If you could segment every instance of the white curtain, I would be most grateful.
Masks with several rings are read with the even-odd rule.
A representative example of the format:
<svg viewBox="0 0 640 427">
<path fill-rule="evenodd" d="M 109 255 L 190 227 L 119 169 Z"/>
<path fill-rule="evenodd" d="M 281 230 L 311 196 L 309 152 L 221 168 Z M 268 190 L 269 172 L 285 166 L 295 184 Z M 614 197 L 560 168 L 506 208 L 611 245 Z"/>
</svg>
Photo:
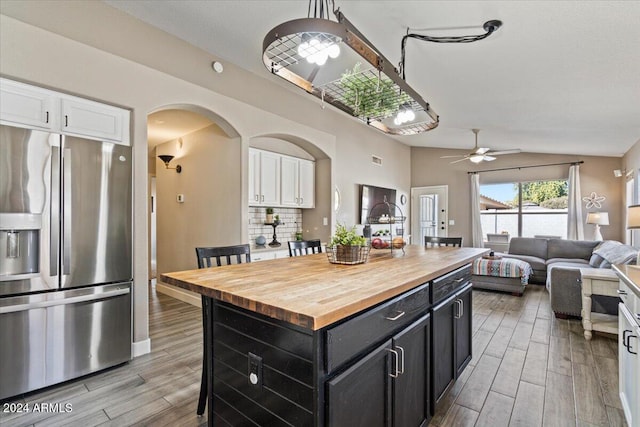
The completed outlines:
<svg viewBox="0 0 640 427">
<path fill-rule="evenodd" d="M 480 191 L 479 174 L 477 173 L 470 174 L 471 202 L 472 235 L 472 247 L 482 248 L 484 247 L 480 211 Z"/>
<path fill-rule="evenodd" d="M 582 215 L 580 183 L 579 168 L 579 164 L 574 164 L 569 168 L 568 189 L 568 208 L 567 231 L 567 238 L 573 240 L 584 240 L 584 229 Z"/>
</svg>

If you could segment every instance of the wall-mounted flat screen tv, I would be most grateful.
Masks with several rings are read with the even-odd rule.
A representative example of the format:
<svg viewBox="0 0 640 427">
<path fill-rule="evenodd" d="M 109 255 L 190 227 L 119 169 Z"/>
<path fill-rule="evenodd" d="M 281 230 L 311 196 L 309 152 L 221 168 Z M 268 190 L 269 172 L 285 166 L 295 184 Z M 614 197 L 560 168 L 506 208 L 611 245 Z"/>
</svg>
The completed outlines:
<svg viewBox="0 0 640 427">
<path fill-rule="evenodd" d="M 391 216 L 395 216 L 396 190 L 368 185 L 361 185 L 360 191 L 361 199 L 361 224 L 366 224 L 369 220 L 369 216 L 373 214 L 378 216 L 382 214 L 387 214 Z M 381 205 L 379 204 L 392 203 L 391 207 L 391 211 L 387 212 L 386 205 Z M 371 211 L 375 208 L 375 211 Z"/>
</svg>

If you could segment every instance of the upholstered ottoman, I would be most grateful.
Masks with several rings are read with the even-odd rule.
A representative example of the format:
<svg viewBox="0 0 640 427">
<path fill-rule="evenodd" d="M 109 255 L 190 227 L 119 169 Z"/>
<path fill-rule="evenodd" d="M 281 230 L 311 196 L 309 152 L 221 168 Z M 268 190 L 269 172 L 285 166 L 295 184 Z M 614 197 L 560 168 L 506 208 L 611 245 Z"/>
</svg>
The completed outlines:
<svg viewBox="0 0 640 427">
<path fill-rule="evenodd" d="M 530 264 L 521 260 L 509 258 L 477 258 L 472 265 L 472 276 L 471 280 L 474 288 L 493 290 L 506 291 L 521 296 L 525 289 L 532 271 Z"/>
</svg>

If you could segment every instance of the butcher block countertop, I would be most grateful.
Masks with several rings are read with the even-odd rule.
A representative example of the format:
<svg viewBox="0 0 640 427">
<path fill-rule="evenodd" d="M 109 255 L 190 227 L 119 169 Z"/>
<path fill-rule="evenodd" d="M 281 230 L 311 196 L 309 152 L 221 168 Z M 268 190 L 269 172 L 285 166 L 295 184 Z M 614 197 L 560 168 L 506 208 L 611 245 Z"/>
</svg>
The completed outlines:
<svg viewBox="0 0 640 427">
<path fill-rule="evenodd" d="M 416 245 L 405 246 L 406 255 L 400 250 L 378 250 L 372 249 L 367 263 L 355 265 L 330 264 L 325 253 L 235 265 L 168 273 L 160 275 L 162 281 L 191 291 L 312 330 L 317 330 L 371 307 L 445 274 L 489 252 L 489 249 L 444 247 L 438 248 L 427 248 Z"/>
</svg>

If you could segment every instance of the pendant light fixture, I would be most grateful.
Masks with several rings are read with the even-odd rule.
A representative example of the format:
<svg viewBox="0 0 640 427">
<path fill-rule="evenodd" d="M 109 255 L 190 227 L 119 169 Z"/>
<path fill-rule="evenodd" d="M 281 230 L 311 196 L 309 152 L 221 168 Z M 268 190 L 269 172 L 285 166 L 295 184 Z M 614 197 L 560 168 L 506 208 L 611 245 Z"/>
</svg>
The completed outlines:
<svg viewBox="0 0 640 427">
<path fill-rule="evenodd" d="M 335 6 L 333 0 L 309 0 L 307 17 L 284 22 L 268 32 L 263 41 L 263 63 L 270 72 L 305 90 L 322 101 L 335 107 L 385 133 L 395 135 L 412 135 L 435 129 L 439 123 L 439 117 L 426 101 L 405 81 L 404 72 L 406 39 L 410 38 L 447 43 L 470 42 L 486 38 L 501 26 L 501 22 L 495 20 L 485 23 L 485 34 L 478 36 L 470 36 L 439 38 L 410 33 L 403 37 L 399 71 Z M 331 73 L 337 68 L 350 70 L 340 75 Z M 332 11 L 336 21 L 331 20 L 329 4 L 334 6 Z M 329 61 L 335 61 L 338 65 L 326 68 Z"/>
</svg>

